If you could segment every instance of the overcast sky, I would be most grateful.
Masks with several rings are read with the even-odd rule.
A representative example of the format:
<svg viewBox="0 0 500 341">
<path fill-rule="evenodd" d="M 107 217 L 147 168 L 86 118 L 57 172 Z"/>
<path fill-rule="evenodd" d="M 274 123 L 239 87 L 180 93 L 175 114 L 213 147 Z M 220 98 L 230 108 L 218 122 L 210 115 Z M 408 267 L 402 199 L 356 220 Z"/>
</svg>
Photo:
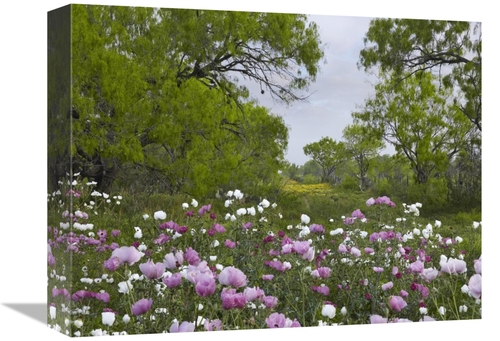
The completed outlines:
<svg viewBox="0 0 500 341">
<path fill-rule="evenodd" d="M 328 136 L 337 141 L 342 140 L 342 131 L 347 125 L 352 123 L 351 113 L 364 103 L 365 99 L 373 94 L 373 83 L 376 79 L 370 76 L 362 70 L 358 70 L 356 63 L 363 45 L 363 38 L 368 28 L 371 18 L 365 17 L 322 15 L 310 15 L 309 20 L 318 24 L 325 56 L 326 64 L 321 64 L 321 71 L 316 80 L 310 88 L 308 102 L 296 102 L 289 106 L 276 104 L 267 93 L 262 96 L 256 86 L 254 93 L 260 104 L 270 108 L 273 113 L 283 116 L 290 130 L 290 136 L 288 150 L 286 157 L 290 162 L 301 165 L 310 159 L 303 152 L 303 147 L 307 144 L 318 141 L 323 137 Z"/>
</svg>

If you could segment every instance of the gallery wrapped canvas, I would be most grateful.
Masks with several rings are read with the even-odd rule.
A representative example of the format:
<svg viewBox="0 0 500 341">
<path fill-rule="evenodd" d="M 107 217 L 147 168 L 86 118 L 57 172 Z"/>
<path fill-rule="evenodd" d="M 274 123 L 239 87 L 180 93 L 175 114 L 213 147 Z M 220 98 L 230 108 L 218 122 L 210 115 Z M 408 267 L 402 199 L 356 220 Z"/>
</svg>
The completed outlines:
<svg viewBox="0 0 500 341">
<path fill-rule="evenodd" d="M 49 327 L 71 337 L 361 325 L 369 324 L 481 319 L 482 289 L 481 218 L 481 24 L 475 22 L 373 18 L 347 18 L 300 14 L 73 4 L 48 12 L 47 251 L 47 322 Z M 338 22 L 364 28 L 354 41 L 353 56 L 342 49 L 352 41 L 330 47 L 329 27 Z M 367 88 L 360 100 L 351 97 L 362 85 Z M 375 85 L 364 82 L 376 70 Z M 327 56 L 337 69 L 326 68 Z M 356 85 L 343 94 L 341 86 Z"/>
</svg>

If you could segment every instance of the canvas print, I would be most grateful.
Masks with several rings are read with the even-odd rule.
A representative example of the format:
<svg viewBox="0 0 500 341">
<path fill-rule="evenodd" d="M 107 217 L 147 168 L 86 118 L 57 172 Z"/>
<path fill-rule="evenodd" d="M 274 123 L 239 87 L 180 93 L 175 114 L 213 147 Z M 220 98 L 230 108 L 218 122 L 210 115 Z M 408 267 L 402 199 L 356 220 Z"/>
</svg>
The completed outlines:
<svg viewBox="0 0 500 341">
<path fill-rule="evenodd" d="M 47 33 L 48 73 L 47 326 L 70 337 L 362 325 L 481 319 L 482 292 L 481 195 L 481 22 L 389 18 L 340 17 L 323 15 L 72 4 L 49 12 Z"/>
</svg>

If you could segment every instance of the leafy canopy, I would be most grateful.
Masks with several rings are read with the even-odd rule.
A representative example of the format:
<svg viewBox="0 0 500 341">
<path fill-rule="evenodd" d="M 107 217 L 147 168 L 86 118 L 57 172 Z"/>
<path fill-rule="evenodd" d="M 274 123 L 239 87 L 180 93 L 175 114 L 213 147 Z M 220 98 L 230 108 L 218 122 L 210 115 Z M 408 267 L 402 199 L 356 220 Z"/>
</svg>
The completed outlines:
<svg viewBox="0 0 500 341">
<path fill-rule="evenodd" d="M 366 71 L 377 69 L 383 74 L 391 75 L 401 81 L 416 74 L 429 71 L 442 77 L 442 84 L 450 88 L 456 88 L 454 104 L 473 124 L 480 132 L 482 112 L 481 89 L 482 44 L 481 23 L 472 23 L 459 21 L 401 19 L 390 19 L 378 18 L 371 21 L 369 29 L 364 39 L 365 48 L 361 51 L 358 66 Z"/>
<path fill-rule="evenodd" d="M 322 137 L 319 141 L 308 144 L 303 147 L 304 154 L 310 157 L 320 165 L 323 171 L 323 181 L 328 181 L 331 175 L 335 172 L 336 168 L 346 160 L 346 148 L 344 142 L 334 140 L 329 137 Z"/>
<path fill-rule="evenodd" d="M 361 121 L 370 126 L 372 131 L 394 146 L 397 153 L 407 158 L 417 178 L 417 183 L 425 183 L 431 175 L 437 171 L 445 171 L 452 157 L 464 146 L 471 123 L 449 103 L 450 90 L 436 85 L 435 76 L 428 72 L 407 77 L 404 84 L 390 79 L 375 86 L 376 94 L 374 98 L 366 100 L 364 110 L 353 114 L 354 118 Z"/>
<path fill-rule="evenodd" d="M 261 182 L 270 182 L 281 165 L 287 145 L 288 131 L 282 120 L 251 99 L 247 87 L 238 85 L 239 79 L 249 79 L 258 83 L 263 91 L 269 91 L 276 100 L 289 103 L 307 98 L 299 93 L 315 80 L 323 54 L 316 24 L 308 21 L 306 15 L 136 7 L 72 5 L 72 111 L 73 125 L 72 148 L 74 166 L 93 176 L 107 178 L 108 186 L 126 170 L 133 170 L 128 179 L 150 177 L 152 171 L 167 191 L 206 194 L 222 184 L 259 178 Z"/>
</svg>

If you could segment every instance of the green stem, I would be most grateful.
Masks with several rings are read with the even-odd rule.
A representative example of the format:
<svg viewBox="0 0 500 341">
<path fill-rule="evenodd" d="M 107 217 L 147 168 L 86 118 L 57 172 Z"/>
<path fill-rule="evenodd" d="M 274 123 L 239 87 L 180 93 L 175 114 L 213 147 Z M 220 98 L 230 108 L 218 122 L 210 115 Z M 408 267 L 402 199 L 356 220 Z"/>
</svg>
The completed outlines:
<svg viewBox="0 0 500 341">
<path fill-rule="evenodd" d="M 305 321 L 303 322 L 304 324 L 306 320 L 305 311 L 305 303 L 306 297 L 304 287 L 304 285 L 301 285 L 302 301 L 302 321 Z M 300 283 L 304 283 L 301 270 L 300 272 L 299 270 L 299 281 Z"/>
<path fill-rule="evenodd" d="M 377 295 L 378 290 L 377 290 L 380 277 L 381 273 L 379 272 L 377 275 L 374 287 L 374 293 L 373 291 L 372 301 L 371 314 L 375 314 L 376 297 Z"/>
</svg>

